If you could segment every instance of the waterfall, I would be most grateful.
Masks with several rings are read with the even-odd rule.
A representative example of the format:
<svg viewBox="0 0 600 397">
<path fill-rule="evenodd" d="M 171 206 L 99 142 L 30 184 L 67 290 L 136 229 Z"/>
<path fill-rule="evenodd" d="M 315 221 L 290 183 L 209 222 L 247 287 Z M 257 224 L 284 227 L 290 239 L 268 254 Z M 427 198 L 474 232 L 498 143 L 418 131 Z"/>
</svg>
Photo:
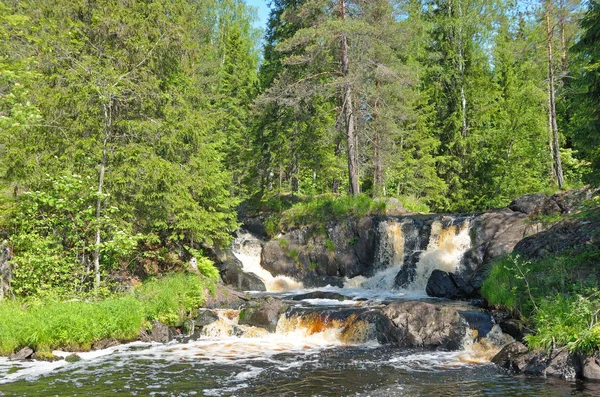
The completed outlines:
<svg viewBox="0 0 600 397">
<path fill-rule="evenodd" d="M 460 270 L 460 263 L 464 253 L 472 246 L 469 233 L 470 227 L 470 218 L 443 217 L 407 217 L 386 219 L 379 222 L 377 229 L 379 238 L 376 252 L 375 273 L 370 277 L 360 276 L 345 280 L 344 287 L 349 288 L 380 289 L 387 290 L 401 288 L 415 292 L 424 292 L 429 277 L 435 268 L 449 272 L 456 272 Z"/>
<path fill-rule="evenodd" d="M 232 243 L 232 251 L 235 256 L 242 264 L 242 270 L 246 273 L 252 273 L 259 277 L 263 282 L 268 292 L 276 292 L 299 289 L 303 287 L 302 283 L 295 280 L 289 277 L 280 275 L 275 277 L 267 270 L 261 266 L 261 262 L 262 242 L 250 233 L 245 231 L 240 230 Z"/>
</svg>

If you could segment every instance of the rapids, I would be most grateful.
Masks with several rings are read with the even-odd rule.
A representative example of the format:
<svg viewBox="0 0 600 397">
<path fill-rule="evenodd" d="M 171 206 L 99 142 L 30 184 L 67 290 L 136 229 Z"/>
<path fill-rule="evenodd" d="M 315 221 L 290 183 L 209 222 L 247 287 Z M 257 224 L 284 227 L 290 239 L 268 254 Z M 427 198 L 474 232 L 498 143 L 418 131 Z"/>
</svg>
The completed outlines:
<svg viewBox="0 0 600 397">
<path fill-rule="evenodd" d="M 249 396 L 541 396 L 600 395 L 600 386 L 595 384 L 512 376 L 488 363 L 499 347 L 478 336 L 480 328 L 487 333 L 494 325 L 490 316 L 478 309 L 468 310 L 462 320 L 467 328 L 459 351 L 430 350 L 419 348 L 401 348 L 382 343 L 377 312 L 392 301 L 423 300 L 445 305 L 466 305 L 458 302 L 445 302 L 427 297 L 424 291 L 426 280 L 434 269 L 459 270 L 461 257 L 470 246 L 468 218 L 435 220 L 425 234 L 409 219 L 379 223 L 380 242 L 377 251 L 377 269 L 371 277 L 361 276 L 346 280 L 344 286 L 304 289 L 301 283 L 288 277 L 274 276 L 260 266 L 261 242 L 248 233 L 239 233 L 233 245 L 234 253 L 243 265 L 244 271 L 254 273 L 263 280 L 268 290 L 267 294 L 255 292 L 257 299 L 266 294 L 283 300 L 290 306 L 278 319 L 275 332 L 240 323 L 240 310 L 224 309 L 216 310 L 219 319 L 202 328 L 197 337 L 186 342 L 178 340 L 165 344 L 136 342 L 102 350 L 80 353 L 81 361 L 75 363 L 27 361 L 15 362 L 0 357 L 0 396 Z M 401 289 L 396 281 L 401 271 L 406 282 Z M 55 355 L 64 357 L 70 353 L 55 351 Z"/>
</svg>

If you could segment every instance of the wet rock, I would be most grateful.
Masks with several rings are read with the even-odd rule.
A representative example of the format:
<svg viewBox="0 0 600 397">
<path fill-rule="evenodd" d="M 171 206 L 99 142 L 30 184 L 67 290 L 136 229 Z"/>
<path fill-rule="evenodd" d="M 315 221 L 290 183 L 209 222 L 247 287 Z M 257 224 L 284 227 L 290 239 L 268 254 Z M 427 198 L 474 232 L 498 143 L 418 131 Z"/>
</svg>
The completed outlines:
<svg viewBox="0 0 600 397">
<path fill-rule="evenodd" d="M 29 359 L 34 354 L 34 350 L 28 346 L 23 348 L 17 352 L 10 355 L 9 356 L 9 360 L 13 360 L 15 361 Z"/>
<path fill-rule="evenodd" d="M 528 236 L 540 232 L 542 226 L 537 224 L 531 224 L 528 218 L 525 214 L 505 208 L 500 210 L 492 211 L 484 213 L 475 217 L 472 223 L 471 232 L 472 248 L 467 251 L 463 257 L 462 263 L 467 275 L 478 270 L 498 257 L 512 252 L 519 241 Z"/>
<path fill-rule="evenodd" d="M 559 377 L 564 379 L 573 380 L 577 378 L 578 372 L 581 372 L 579 363 L 575 357 L 566 350 L 561 351 L 550 355 L 547 360 L 548 364 L 545 370 L 545 375 L 548 376 Z"/>
<path fill-rule="evenodd" d="M 394 302 L 384 308 L 383 312 L 400 331 L 401 338 L 398 342 L 399 346 L 414 347 L 440 347 L 453 350 L 460 348 L 466 331 L 466 326 L 456 308 L 443 306 L 417 301 Z"/>
<path fill-rule="evenodd" d="M 100 350 L 105 349 L 111 347 L 117 346 L 121 343 L 119 341 L 113 338 L 106 338 L 92 344 L 92 350 Z"/>
<path fill-rule="evenodd" d="M 350 299 L 346 296 L 336 292 L 322 291 L 316 291 L 303 294 L 295 295 L 291 297 L 292 300 L 299 301 L 307 299 L 328 299 L 333 300 L 344 301 Z"/>
<path fill-rule="evenodd" d="M 210 309 L 238 309 L 247 302 L 251 300 L 250 295 L 239 291 L 230 286 L 220 285 L 216 286 L 215 294 L 208 294 L 204 307 Z"/>
<path fill-rule="evenodd" d="M 205 309 L 201 309 L 198 313 L 198 314 L 194 320 L 195 325 L 201 327 L 208 325 L 218 320 L 219 318 L 218 314 L 211 310 Z"/>
<path fill-rule="evenodd" d="M 540 351 L 529 351 L 526 346 L 519 342 L 514 342 L 504 347 L 498 354 L 493 357 L 491 361 L 497 365 L 510 371 L 516 373 L 523 373 L 531 375 L 543 375 L 547 366 L 547 357 L 545 353 Z"/>
<path fill-rule="evenodd" d="M 73 353 L 65 357 L 65 361 L 70 362 L 68 363 L 73 363 L 81 361 L 81 357 L 78 355 Z"/>
<path fill-rule="evenodd" d="M 40 361 L 53 362 L 62 360 L 62 357 L 55 356 L 55 355 L 50 352 L 35 352 L 31 357 L 32 359 Z"/>
<path fill-rule="evenodd" d="M 275 332 L 280 315 L 287 309 L 287 306 L 279 299 L 270 298 L 261 302 L 253 303 L 253 306 L 244 308 L 240 311 L 238 324 L 258 327 L 266 329 L 271 332 Z"/>
<path fill-rule="evenodd" d="M 170 331 L 168 326 L 156 320 L 152 325 L 151 333 L 149 333 L 144 329 L 140 330 L 140 334 L 139 338 L 144 342 L 150 342 L 167 343 L 172 339 L 172 335 Z"/>
<path fill-rule="evenodd" d="M 428 280 L 426 288 L 426 292 L 429 296 L 446 298 L 451 299 L 462 299 L 478 297 L 478 294 L 475 288 L 466 281 L 461 275 L 447 272 L 437 269 L 435 269 Z"/>
<path fill-rule="evenodd" d="M 596 381 L 600 380 L 600 355 L 597 351 L 594 355 L 590 356 L 580 356 L 581 370 L 581 376 L 585 379 L 592 380 L 596 380 Z"/>
<path fill-rule="evenodd" d="M 522 342 L 525 334 L 525 328 L 522 321 L 515 319 L 510 318 L 500 321 L 499 325 L 504 333 L 511 336 L 517 341 Z"/>
</svg>

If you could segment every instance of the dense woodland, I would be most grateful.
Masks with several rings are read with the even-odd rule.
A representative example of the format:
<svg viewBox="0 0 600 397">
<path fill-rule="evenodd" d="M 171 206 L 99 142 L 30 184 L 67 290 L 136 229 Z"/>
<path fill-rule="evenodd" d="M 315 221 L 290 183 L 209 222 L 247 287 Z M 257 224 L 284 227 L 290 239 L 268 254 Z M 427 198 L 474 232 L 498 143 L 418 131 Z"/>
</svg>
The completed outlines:
<svg viewBox="0 0 600 397">
<path fill-rule="evenodd" d="M 212 269 L 200 249 L 227 243 L 238 225 L 237 208 L 262 209 L 282 195 L 302 197 L 359 195 L 397 198 L 403 203 L 416 202 L 432 211 L 472 211 L 504 206 L 517 195 L 598 182 L 600 167 L 600 3 L 571 0 L 514 1 L 504 0 L 274 0 L 265 36 L 253 26 L 254 12 L 241 0 L 1 0 L 0 5 L 0 124 L 1 232 L 13 256 L 13 293 L 21 297 L 48 293 L 69 296 L 107 287 L 120 272 L 151 274 L 177 267 L 186 256 L 197 256 L 201 269 Z"/>
</svg>

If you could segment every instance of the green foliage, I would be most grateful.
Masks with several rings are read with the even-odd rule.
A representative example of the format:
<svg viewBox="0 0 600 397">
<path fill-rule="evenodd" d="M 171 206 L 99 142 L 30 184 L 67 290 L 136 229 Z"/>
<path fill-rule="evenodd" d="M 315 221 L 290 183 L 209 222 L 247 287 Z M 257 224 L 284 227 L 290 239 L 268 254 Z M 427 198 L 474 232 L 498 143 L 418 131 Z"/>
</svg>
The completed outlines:
<svg viewBox="0 0 600 397">
<path fill-rule="evenodd" d="M 191 274 L 178 273 L 165 277 L 145 282 L 140 288 L 136 289 L 136 298 L 144 304 L 144 318 L 151 321 L 158 320 L 170 326 L 177 326 L 182 325 L 185 318 L 193 314 L 197 308 L 205 301 L 204 291 L 215 281 Z"/>
<path fill-rule="evenodd" d="M 106 338 L 113 338 L 123 341 L 136 339 L 142 326 L 149 321 L 158 320 L 172 326 L 181 325 L 186 316 L 191 315 L 204 302 L 206 290 L 211 288 L 214 282 L 198 275 L 188 274 L 175 274 L 170 276 L 146 282 L 132 293 L 95 302 L 79 301 L 38 301 L 4 300 L 0 302 L 0 355 L 6 355 L 24 346 L 30 346 L 37 350 L 49 350 L 58 348 L 78 350 L 89 349 L 94 342 Z"/>
<path fill-rule="evenodd" d="M 596 248 L 568 252 L 553 256 L 549 255 L 535 262 L 525 261 L 517 256 L 508 256 L 495 261 L 482 287 L 481 293 L 491 304 L 501 306 L 522 314 L 525 319 L 537 331 L 526 338 L 531 347 L 569 346 L 570 349 L 589 351 L 600 348 L 600 327 L 597 322 L 600 311 L 600 295 L 599 291 L 600 281 L 597 277 L 600 267 L 600 250 Z"/>
<path fill-rule="evenodd" d="M 431 210 L 429 205 L 425 203 L 426 199 L 424 198 L 418 198 L 414 196 L 408 195 L 410 196 L 398 196 L 398 200 L 403 208 L 411 212 L 418 212 L 429 213 Z"/>
<path fill-rule="evenodd" d="M 335 250 L 335 244 L 332 240 L 328 239 L 326 239 L 325 242 L 326 247 L 329 251 L 334 252 Z"/>
<path fill-rule="evenodd" d="M 349 217 L 359 217 L 377 214 L 383 214 L 385 210 L 385 202 L 381 201 L 375 201 L 364 194 L 356 196 L 327 196 L 307 197 L 305 201 L 301 201 L 293 205 L 289 208 L 278 214 L 272 215 L 272 223 L 277 225 L 276 231 L 280 231 L 299 226 L 311 226 L 324 227 L 328 222 L 336 220 L 340 221 Z"/>
<path fill-rule="evenodd" d="M 94 208 L 97 196 L 94 187 L 89 178 L 84 178 L 78 175 L 65 175 L 57 178 L 49 176 L 40 190 L 27 192 L 18 198 L 17 202 L 11 213 L 6 217 L 4 227 L 10 231 L 14 254 L 13 290 L 16 295 L 25 297 L 34 295 L 53 294 L 59 296 L 68 296 L 87 292 L 91 287 L 91 271 L 92 255 L 96 247 L 95 240 L 96 228 L 100 229 L 104 237 L 100 246 L 102 269 L 107 272 L 113 270 L 134 251 L 140 236 L 132 235 L 130 225 L 118 221 L 119 208 L 113 206 L 106 209 L 103 217 L 97 220 Z"/>
</svg>

